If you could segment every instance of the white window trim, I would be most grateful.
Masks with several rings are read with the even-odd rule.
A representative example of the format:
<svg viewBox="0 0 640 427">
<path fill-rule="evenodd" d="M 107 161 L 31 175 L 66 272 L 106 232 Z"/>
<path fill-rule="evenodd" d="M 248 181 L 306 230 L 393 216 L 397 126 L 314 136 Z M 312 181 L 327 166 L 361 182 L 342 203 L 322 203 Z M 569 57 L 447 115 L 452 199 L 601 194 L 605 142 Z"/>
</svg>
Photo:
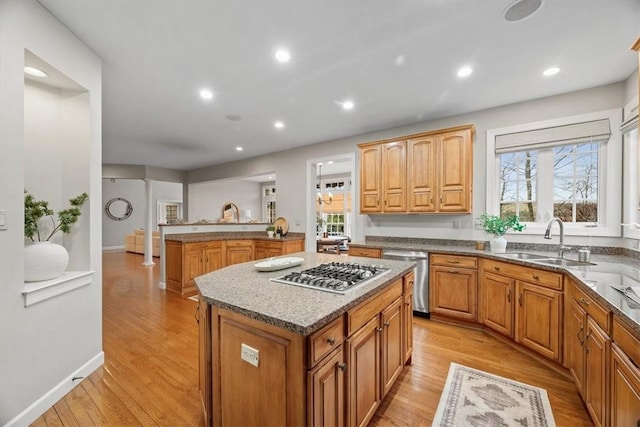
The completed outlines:
<svg viewBox="0 0 640 427">
<path fill-rule="evenodd" d="M 625 181 L 626 187 L 624 190 L 625 208 L 624 222 L 632 224 L 636 223 L 640 223 L 640 183 L 637 177 L 640 172 L 640 143 L 637 132 L 640 132 L 638 125 L 638 108 L 639 100 L 636 95 L 624 108 L 624 123 L 630 125 L 625 127 L 627 131 L 626 135 L 630 135 L 631 139 L 625 137 L 624 146 L 624 163 L 625 176 L 629 178 Z M 640 229 L 635 226 L 628 226 L 623 228 L 623 237 L 631 239 L 640 239 Z"/>
<path fill-rule="evenodd" d="M 542 128 L 567 125 L 575 123 L 606 119 L 610 119 L 611 136 L 606 149 L 601 148 L 602 163 L 603 167 L 599 169 L 599 201 L 604 194 L 610 195 L 621 194 L 622 184 L 622 137 L 620 129 L 622 117 L 620 108 L 603 111 L 505 127 L 487 130 L 486 145 L 486 205 L 487 213 L 493 215 L 499 215 L 499 207 L 498 192 L 499 182 L 498 165 L 495 152 L 495 139 L 497 135 L 534 130 Z M 583 224 L 565 223 L 565 236 L 596 236 L 621 237 L 622 203 L 620 199 L 619 203 L 604 202 L 604 211 L 599 211 L 601 226 L 594 227 Z M 553 211 L 537 212 L 537 223 L 527 223 L 527 228 L 521 233 L 538 235 L 544 233 L 547 223 L 553 217 Z"/>
</svg>

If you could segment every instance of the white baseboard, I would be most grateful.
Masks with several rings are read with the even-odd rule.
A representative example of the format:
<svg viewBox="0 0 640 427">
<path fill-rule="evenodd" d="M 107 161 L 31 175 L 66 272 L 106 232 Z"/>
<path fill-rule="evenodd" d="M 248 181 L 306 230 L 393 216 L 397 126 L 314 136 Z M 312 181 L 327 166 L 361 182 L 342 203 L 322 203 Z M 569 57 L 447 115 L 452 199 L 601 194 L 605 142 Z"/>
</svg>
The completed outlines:
<svg viewBox="0 0 640 427">
<path fill-rule="evenodd" d="M 101 351 L 73 373 L 51 389 L 19 414 L 7 423 L 4 427 L 14 427 L 28 426 L 50 408 L 76 386 L 82 381 L 80 380 L 73 381 L 73 378 L 80 377 L 84 379 L 86 378 L 97 369 L 104 364 L 104 352 Z"/>
<path fill-rule="evenodd" d="M 119 246 L 114 246 L 102 247 L 103 252 L 104 251 L 117 250 L 124 250 L 125 246 L 123 245 Z"/>
</svg>

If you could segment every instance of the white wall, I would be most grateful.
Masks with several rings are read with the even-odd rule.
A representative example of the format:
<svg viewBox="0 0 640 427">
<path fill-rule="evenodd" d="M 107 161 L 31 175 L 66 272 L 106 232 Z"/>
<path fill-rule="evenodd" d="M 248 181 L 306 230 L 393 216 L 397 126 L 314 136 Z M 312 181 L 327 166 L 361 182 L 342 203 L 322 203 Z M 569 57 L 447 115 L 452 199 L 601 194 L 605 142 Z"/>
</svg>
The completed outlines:
<svg viewBox="0 0 640 427">
<path fill-rule="evenodd" d="M 357 216 L 354 236 L 356 240 L 366 235 L 459 239 L 485 239 L 485 233 L 474 229 L 474 219 L 485 211 L 485 179 L 486 131 L 490 129 L 616 108 L 623 108 L 625 95 L 625 82 L 613 84 L 495 108 L 379 131 L 244 160 L 191 171 L 186 175 L 189 183 L 241 176 L 257 175 L 271 170 L 278 176 L 278 215 L 286 217 L 290 224 L 290 231 L 302 232 L 306 231 L 307 205 L 304 195 L 307 190 L 307 178 L 306 162 L 311 159 L 320 159 L 347 153 L 357 153 L 357 144 L 414 133 L 472 123 L 476 126 L 474 149 L 473 213 L 469 215 L 411 215 Z M 613 238 L 593 239 L 592 244 L 619 245 L 621 239 Z M 530 236 L 513 236 L 514 241 L 532 241 Z M 356 173 L 353 186 L 359 189 L 359 177 Z M 354 211 L 359 211 L 359 202 L 356 197 Z M 454 228 L 454 220 L 458 222 L 460 229 Z M 571 245 L 572 239 L 567 237 L 567 242 Z"/>
<path fill-rule="evenodd" d="M 216 221 L 221 218 L 223 205 L 230 202 L 236 204 L 240 212 L 249 209 L 253 219 L 261 220 L 261 183 L 244 180 L 223 180 L 225 181 L 201 182 L 202 183 L 189 184 L 189 204 L 188 209 L 189 215 L 188 222 L 195 222 L 204 219 L 212 221 Z M 279 197 L 280 190 L 278 186 L 277 198 Z M 278 178 L 278 185 L 281 183 Z"/>
<path fill-rule="evenodd" d="M 102 198 L 103 248 L 117 248 L 124 247 L 124 236 L 139 228 L 145 229 L 145 214 L 146 210 L 145 185 L 144 181 L 139 179 L 113 179 L 102 179 Z M 182 201 L 182 184 L 178 183 L 152 181 L 152 208 L 153 230 L 158 230 L 157 220 L 157 204 L 158 200 Z M 108 201 L 114 198 L 124 198 L 132 204 L 133 210 L 130 216 L 123 220 L 113 220 L 107 216 L 104 207 Z"/>
<path fill-rule="evenodd" d="M 86 375 L 102 361 L 101 276 L 101 173 L 101 63 L 99 58 L 35 0 L 1 0 L 0 5 L 0 123 L 0 209 L 6 210 L 6 230 L 0 230 L 0 424 L 26 425 L 48 407 L 50 401 L 75 385 L 69 377 L 78 372 Z M 54 207 L 86 190 L 91 197 L 69 240 L 63 239 L 65 246 L 71 247 L 72 265 L 95 271 L 91 284 L 29 307 L 25 309 L 22 293 L 24 287 L 23 258 L 24 235 L 23 192 L 27 185 L 31 191 L 49 199 Z M 88 95 L 57 94 L 31 88 L 25 89 L 23 68 L 25 48 L 88 90 Z M 33 125 L 24 115 L 33 113 L 32 101 L 43 105 L 42 118 L 51 125 L 53 115 L 88 119 L 88 128 L 64 122 L 58 122 L 59 138 L 66 139 L 77 151 L 69 150 L 67 145 L 58 140 L 59 153 L 48 151 L 49 156 L 45 157 L 47 137 L 35 135 Z M 84 145 L 77 146 L 77 141 L 84 141 Z"/>
</svg>

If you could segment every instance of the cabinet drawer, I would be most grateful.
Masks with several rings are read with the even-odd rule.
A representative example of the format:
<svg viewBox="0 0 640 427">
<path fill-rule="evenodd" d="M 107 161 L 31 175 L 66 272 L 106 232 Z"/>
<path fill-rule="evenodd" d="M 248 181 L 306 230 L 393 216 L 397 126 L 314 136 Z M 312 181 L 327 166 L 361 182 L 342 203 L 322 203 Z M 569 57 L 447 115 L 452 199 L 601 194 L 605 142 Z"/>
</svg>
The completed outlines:
<svg viewBox="0 0 640 427">
<path fill-rule="evenodd" d="M 570 290 L 571 296 L 596 322 L 607 334 L 611 334 L 611 312 L 603 307 L 592 298 L 580 289 L 578 284 L 571 282 Z"/>
<path fill-rule="evenodd" d="M 226 243 L 227 247 L 251 247 L 254 241 L 250 240 L 226 240 Z"/>
<path fill-rule="evenodd" d="M 332 322 L 313 334 L 309 338 L 309 367 L 312 367 L 332 351 L 340 346 L 344 339 L 344 316 L 341 316 Z"/>
<path fill-rule="evenodd" d="M 355 256 L 375 258 L 381 258 L 381 249 L 373 248 L 369 248 L 349 247 L 349 256 Z"/>
<path fill-rule="evenodd" d="M 613 340 L 626 354 L 635 365 L 640 368 L 640 339 L 636 338 L 621 322 L 615 315 L 613 321 L 613 331 L 612 336 Z"/>
<path fill-rule="evenodd" d="M 413 272 L 409 272 L 411 273 L 406 274 L 403 279 L 403 294 L 405 295 L 409 293 L 413 292 L 415 279 L 415 276 Z"/>
<path fill-rule="evenodd" d="M 274 242 L 256 241 L 255 245 L 256 249 L 260 248 L 261 249 L 281 249 L 282 247 L 282 242 Z"/>
<path fill-rule="evenodd" d="M 492 272 L 502 275 L 511 277 L 520 280 L 557 290 L 563 290 L 563 276 L 562 274 L 514 264 L 488 260 L 483 260 L 483 268 L 485 271 Z"/>
<path fill-rule="evenodd" d="M 477 258 L 473 257 L 459 256 L 452 255 L 432 254 L 431 257 L 431 264 L 436 265 L 453 267 L 462 268 L 477 268 Z"/>
<path fill-rule="evenodd" d="M 364 324 L 379 313 L 396 299 L 402 295 L 403 286 L 402 283 L 402 277 L 380 293 L 372 297 L 364 303 L 349 311 L 347 315 L 348 326 L 347 337 L 357 330 Z"/>
</svg>

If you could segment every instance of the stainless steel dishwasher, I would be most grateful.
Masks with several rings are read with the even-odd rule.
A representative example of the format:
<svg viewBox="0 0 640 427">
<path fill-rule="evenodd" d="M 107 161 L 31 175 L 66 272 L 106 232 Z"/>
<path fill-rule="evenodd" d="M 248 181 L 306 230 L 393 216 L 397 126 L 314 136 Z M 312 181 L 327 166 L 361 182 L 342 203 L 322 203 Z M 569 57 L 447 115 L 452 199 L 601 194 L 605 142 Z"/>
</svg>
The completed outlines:
<svg viewBox="0 0 640 427">
<path fill-rule="evenodd" d="M 384 249 L 382 253 L 382 258 L 386 259 L 413 262 L 417 265 L 414 270 L 415 277 L 413 303 L 413 309 L 415 314 L 425 317 L 429 317 L 429 307 L 428 262 L 428 253 L 420 251 L 388 250 Z"/>
</svg>

